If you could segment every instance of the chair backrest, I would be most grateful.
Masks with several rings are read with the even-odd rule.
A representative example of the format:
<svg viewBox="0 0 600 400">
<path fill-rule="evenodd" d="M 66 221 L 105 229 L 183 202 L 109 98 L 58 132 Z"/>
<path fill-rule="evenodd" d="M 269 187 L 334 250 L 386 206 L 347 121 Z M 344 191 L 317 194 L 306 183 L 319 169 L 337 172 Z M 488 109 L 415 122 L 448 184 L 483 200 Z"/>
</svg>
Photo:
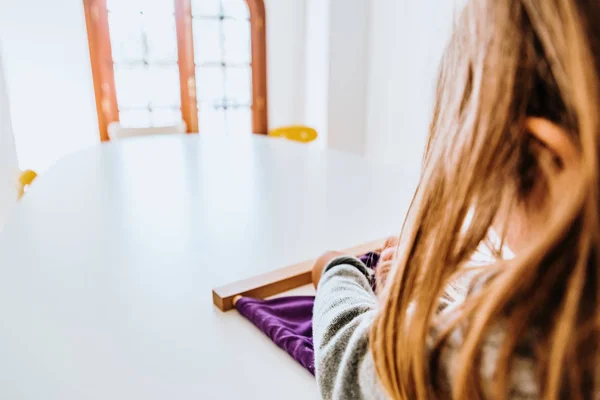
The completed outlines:
<svg viewBox="0 0 600 400">
<path fill-rule="evenodd" d="M 303 143 L 308 143 L 313 141 L 319 136 L 316 130 L 310 127 L 301 125 L 291 125 L 277 128 L 269 131 L 268 135 L 272 137 L 281 137 L 290 140 Z"/>
<path fill-rule="evenodd" d="M 121 139 L 144 136 L 185 133 L 187 131 L 187 127 L 184 121 L 181 121 L 174 125 L 159 127 L 148 127 L 144 128 L 124 127 L 118 122 L 111 123 L 108 127 L 108 131 L 110 139 Z"/>
</svg>

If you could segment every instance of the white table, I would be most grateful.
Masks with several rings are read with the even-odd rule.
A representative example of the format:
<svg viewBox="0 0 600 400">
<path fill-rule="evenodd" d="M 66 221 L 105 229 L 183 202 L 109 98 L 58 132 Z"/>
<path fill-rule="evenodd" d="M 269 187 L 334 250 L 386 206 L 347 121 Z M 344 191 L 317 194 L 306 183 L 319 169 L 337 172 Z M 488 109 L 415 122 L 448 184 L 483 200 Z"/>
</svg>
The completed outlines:
<svg viewBox="0 0 600 400">
<path fill-rule="evenodd" d="M 211 304 L 211 288 L 319 255 L 324 250 L 348 247 L 398 232 L 414 186 L 416 173 L 403 173 L 388 167 L 372 165 L 355 156 L 331 151 L 321 151 L 299 144 L 256 136 L 179 136 L 134 139 L 100 146 L 65 158 L 38 179 L 8 222 L 0 238 L 0 398 L 13 400 L 138 399 L 318 399 L 314 378 L 235 312 L 222 313 Z"/>
</svg>

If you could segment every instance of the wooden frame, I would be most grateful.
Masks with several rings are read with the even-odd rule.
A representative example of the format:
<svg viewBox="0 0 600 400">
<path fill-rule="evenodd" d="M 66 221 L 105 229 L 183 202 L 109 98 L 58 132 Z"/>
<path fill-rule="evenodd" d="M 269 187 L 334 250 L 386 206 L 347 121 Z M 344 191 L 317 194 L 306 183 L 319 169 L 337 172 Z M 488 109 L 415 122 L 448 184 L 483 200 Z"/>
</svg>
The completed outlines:
<svg viewBox="0 0 600 400">
<path fill-rule="evenodd" d="M 97 113 L 99 126 L 100 141 L 109 141 L 108 130 L 108 126 L 111 122 L 118 121 L 118 110 L 115 86 L 113 62 L 112 61 L 112 51 L 110 42 L 107 7 L 106 6 L 106 0 L 84 0 L 84 4 L 86 24 L 88 35 L 89 46 Z"/>
<path fill-rule="evenodd" d="M 175 10 L 178 53 L 178 62 L 180 77 L 181 107 L 182 118 L 186 123 L 188 133 L 199 132 L 198 119 L 198 112 L 196 91 L 195 68 L 193 41 L 192 19 L 191 0 L 175 0 Z"/>
<path fill-rule="evenodd" d="M 119 120 L 109 28 L 106 0 L 83 0 L 85 13 L 99 129 L 101 141 L 109 141 L 108 124 Z M 186 122 L 188 133 L 199 132 L 198 111 L 197 103 L 191 4 L 191 0 L 173 0 L 175 5 L 175 13 L 177 37 L 179 73 L 180 77 L 181 109 L 182 119 Z M 250 13 L 252 90 L 252 133 L 268 134 L 267 68 L 266 37 L 266 14 L 263 0 L 246 0 Z"/>
<path fill-rule="evenodd" d="M 268 112 L 267 89 L 267 64 L 266 41 L 266 14 L 263 0 L 247 0 L 250 13 L 251 35 L 252 69 L 252 96 L 253 100 L 252 109 L 252 115 L 253 133 L 268 134 Z"/>
<path fill-rule="evenodd" d="M 217 307 L 223 311 L 230 311 L 234 306 L 234 299 L 238 296 L 245 296 L 257 298 L 265 298 L 271 296 L 311 283 L 313 279 L 311 275 L 313 266 L 316 260 L 312 259 L 300 263 L 285 267 L 263 274 L 213 289 L 213 302 Z M 383 248 L 386 239 L 380 239 L 344 250 L 342 253 L 358 256 L 373 251 L 379 251 Z"/>
</svg>

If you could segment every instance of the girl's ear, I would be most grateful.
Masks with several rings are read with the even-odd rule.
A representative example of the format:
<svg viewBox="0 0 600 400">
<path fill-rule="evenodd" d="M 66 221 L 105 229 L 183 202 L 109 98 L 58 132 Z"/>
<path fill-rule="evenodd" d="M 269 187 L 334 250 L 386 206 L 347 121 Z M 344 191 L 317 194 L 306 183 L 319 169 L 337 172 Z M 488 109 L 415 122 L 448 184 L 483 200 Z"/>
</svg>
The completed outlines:
<svg viewBox="0 0 600 400">
<path fill-rule="evenodd" d="M 525 122 L 525 127 L 528 133 L 537 138 L 551 153 L 561 167 L 557 173 L 566 172 L 571 172 L 577 167 L 579 159 L 578 151 L 575 145 L 570 138 L 568 133 L 565 129 L 550 121 L 544 118 L 534 117 L 528 117 Z M 547 178 L 553 179 L 552 176 Z"/>
<path fill-rule="evenodd" d="M 539 174 L 543 174 L 543 179 L 536 179 L 534 186 L 529 190 L 527 202 L 520 202 L 507 216 L 506 226 L 497 227 L 499 232 L 505 231 L 505 242 L 513 252 L 518 253 L 529 243 L 530 238 L 535 237 L 545 230 L 547 221 L 556 205 L 564 196 L 565 190 L 569 190 L 574 178 L 579 174 L 579 153 L 577 148 L 566 130 L 547 119 L 534 117 L 530 117 L 525 120 L 525 131 L 536 139 L 531 149 L 535 154 Z"/>
</svg>

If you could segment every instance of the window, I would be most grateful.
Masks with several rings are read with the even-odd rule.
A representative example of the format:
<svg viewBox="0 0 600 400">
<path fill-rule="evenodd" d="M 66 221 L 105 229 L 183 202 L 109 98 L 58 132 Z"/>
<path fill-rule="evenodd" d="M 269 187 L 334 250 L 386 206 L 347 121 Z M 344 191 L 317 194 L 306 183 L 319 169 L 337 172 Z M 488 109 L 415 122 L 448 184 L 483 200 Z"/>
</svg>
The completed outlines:
<svg viewBox="0 0 600 400">
<path fill-rule="evenodd" d="M 101 140 L 108 140 L 107 125 L 116 120 L 127 126 L 145 127 L 170 125 L 182 119 L 186 122 L 189 132 L 207 131 L 232 133 L 252 131 L 256 133 L 267 133 L 266 60 L 265 15 L 263 0 L 84 0 Z"/>
</svg>

